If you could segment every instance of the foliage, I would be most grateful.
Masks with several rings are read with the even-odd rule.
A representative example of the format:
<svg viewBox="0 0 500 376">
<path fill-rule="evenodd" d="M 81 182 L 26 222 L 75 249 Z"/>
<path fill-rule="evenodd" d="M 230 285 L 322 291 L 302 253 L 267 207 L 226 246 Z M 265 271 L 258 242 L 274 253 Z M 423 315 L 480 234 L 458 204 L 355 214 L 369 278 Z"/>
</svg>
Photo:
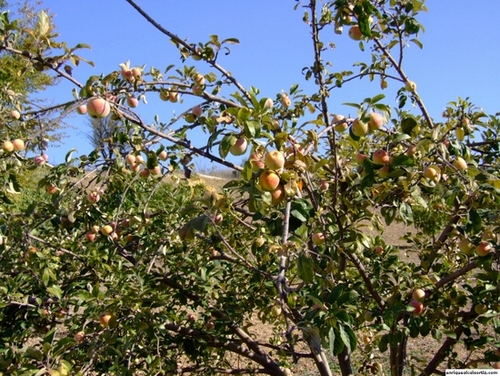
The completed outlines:
<svg viewBox="0 0 500 376">
<path fill-rule="evenodd" d="M 39 64 L 75 84 L 75 99 L 60 106 L 69 110 L 85 105 L 91 116 L 118 118 L 122 125 L 112 135 L 114 158 L 103 158 L 99 150 L 75 159 L 70 151 L 62 165 L 50 166 L 7 149 L 0 154 L 1 184 L 0 371 L 6 374 L 174 374 L 261 373 L 283 376 L 310 361 L 321 375 L 332 375 L 329 360 L 334 359 L 342 374 L 382 372 L 376 354 L 387 357 L 391 376 L 410 372 L 424 375 L 500 361 L 498 238 L 500 186 L 497 152 L 500 117 L 483 113 L 465 98 L 448 103 L 445 122 L 434 121 L 402 66 L 406 43 L 420 45 L 418 14 L 425 9 L 422 1 L 353 1 L 309 2 L 303 17 L 313 35 L 312 65 L 302 70 L 318 89 L 307 94 L 296 85 L 272 98 L 260 98 L 258 88 L 246 89 L 220 65 L 217 57 L 238 39 L 213 36 L 205 43 L 191 44 L 160 26 L 132 0 L 126 1 L 175 44 L 185 66 L 148 69 L 122 62 L 119 70 L 79 83 L 60 64 L 86 61 L 73 53 L 84 45 L 68 48 L 38 27 L 47 54 L 36 56 L 12 48 L 8 41 L 23 37 L 24 30 L 2 13 L 2 53 L 25 59 L 27 66 Z M 378 80 L 382 90 L 389 84 L 400 85 L 397 109 L 385 104 L 383 94 L 345 105 L 356 109 L 356 118 L 332 117 L 330 92 L 349 84 L 355 78 Z M 342 36 L 346 27 L 360 49 L 371 49 L 371 62 L 354 63 L 359 72 L 329 72 L 323 56 L 333 27 Z M 133 94 L 143 100 L 154 95 L 185 111 L 168 123 L 145 124 L 128 100 Z M 193 155 L 241 173 L 220 191 L 190 176 Z M 395 222 L 414 223 L 421 232 L 405 237 L 415 258 L 406 262 L 397 248 L 365 230 L 369 226 L 382 231 Z M 407 347 L 412 338 L 434 338 L 441 347 L 408 362 Z M 262 339 L 254 325 L 260 322 L 270 325 L 273 333 Z M 226 159 L 227 154 L 250 155 L 241 167 Z M 183 108 L 182 96 L 199 98 L 199 106 Z M 22 121 L 31 121 L 39 112 L 22 108 Z M 38 188 L 26 184 L 26 175 L 39 173 Z M 203 147 L 191 142 L 194 131 L 204 132 Z M 352 370 L 351 355 L 362 354 L 359 369 Z M 207 64 L 204 73 L 189 65 L 192 59 Z M 468 355 L 456 353 L 458 343 L 465 344 Z M 269 159 L 273 149 L 281 152 Z M 122 156 L 121 147 L 131 151 Z"/>
</svg>

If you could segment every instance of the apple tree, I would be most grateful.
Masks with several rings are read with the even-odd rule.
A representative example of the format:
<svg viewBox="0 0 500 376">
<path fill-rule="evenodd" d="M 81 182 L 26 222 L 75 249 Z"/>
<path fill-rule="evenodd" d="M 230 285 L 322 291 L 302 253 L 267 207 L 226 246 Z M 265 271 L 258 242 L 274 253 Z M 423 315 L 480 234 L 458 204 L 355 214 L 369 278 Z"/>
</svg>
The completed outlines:
<svg viewBox="0 0 500 376">
<path fill-rule="evenodd" d="M 448 103 L 442 120 L 433 119 L 405 67 L 404 50 L 409 43 L 420 47 L 418 14 L 425 10 L 424 1 L 311 0 L 299 10 L 311 33 L 311 64 L 302 71 L 316 89 L 309 93 L 296 85 L 267 99 L 255 88 L 246 88 L 222 66 L 222 54 L 239 40 L 212 35 L 204 42 L 190 43 L 160 25 L 133 0 L 126 0 L 123 6 L 131 6 L 178 49 L 182 64 L 148 68 L 117 61 L 118 69 L 80 82 L 64 67 L 86 62 L 79 52 L 85 45 L 69 47 L 44 30 L 44 16 L 39 17 L 38 39 L 46 45 L 36 54 L 12 47 L 25 31 L 2 12 L 0 50 L 72 83 L 75 89 L 57 106 L 46 109 L 21 108 L 20 116 L 11 117 L 2 110 L 2 121 L 8 128 L 1 153 L 0 270 L 0 373 L 32 375 L 99 374 L 314 374 L 433 374 L 451 368 L 499 366 L 500 348 L 498 239 L 500 186 L 498 159 L 499 114 L 488 115 L 468 100 L 459 98 Z M 36 144 L 21 131 L 30 121 L 57 108 L 63 115 L 73 111 L 95 119 L 110 119 L 120 124 L 105 141 L 113 157 L 104 156 L 100 148 L 78 158 L 69 150 L 64 163 L 53 166 L 24 152 L 25 144 Z M 337 38 L 352 38 L 352 47 L 367 50 L 368 62 L 354 62 L 353 71 L 330 72 L 328 59 L 336 57 L 326 46 Z M 380 87 L 380 94 L 346 105 L 346 114 L 332 114 L 330 108 L 341 106 L 341 89 L 355 79 L 365 79 Z M 196 157 L 240 173 L 220 189 L 192 174 Z M 167 121 L 142 119 L 140 108 L 155 101 L 181 114 Z M 397 222 L 413 226 L 404 249 L 385 241 L 384 234 Z M 393 105 L 382 92 L 397 87 L 397 101 Z M 37 186 L 21 183 L 36 170 Z M 433 343 L 431 351 L 418 352 L 418 344 Z M 245 157 L 240 167 L 228 156 Z"/>
</svg>

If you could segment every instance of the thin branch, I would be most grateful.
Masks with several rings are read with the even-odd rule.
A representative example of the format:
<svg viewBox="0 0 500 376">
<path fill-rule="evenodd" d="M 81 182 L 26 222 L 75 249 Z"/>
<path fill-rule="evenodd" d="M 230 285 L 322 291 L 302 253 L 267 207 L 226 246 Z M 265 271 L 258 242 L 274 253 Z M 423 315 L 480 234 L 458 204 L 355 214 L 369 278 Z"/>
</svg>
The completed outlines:
<svg viewBox="0 0 500 376">
<path fill-rule="evenodd" d="M 197 54 L 196 48 L 189 44 L 176 35 L 170 32 L 159 24 L 132 0 L 124 0 L 127 2 L 135 9 L 150 23 L 162 33 L 166 35 L 176 42 L 181 45 L 193 54 Z M 247 100 L 251 101 L 251 97 L 244 87 L 227 71 L 214 60 L 207 60 L 208 65 L 209 64 L 220 72 L 232 82 L 243 94 L 247 99 Z"/>
</svg>

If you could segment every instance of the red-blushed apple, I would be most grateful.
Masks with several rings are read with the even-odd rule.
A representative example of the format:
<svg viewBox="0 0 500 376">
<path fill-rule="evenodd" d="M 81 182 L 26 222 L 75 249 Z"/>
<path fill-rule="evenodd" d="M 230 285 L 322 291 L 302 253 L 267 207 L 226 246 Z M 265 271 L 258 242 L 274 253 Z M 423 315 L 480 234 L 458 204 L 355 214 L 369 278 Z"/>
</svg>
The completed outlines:
<svg viewBox="0 0 500 376">
<path fill-rule="evenodd" d="M 178 92 L 174 91 L 170 91 L 169 94 L 169 101 L 173 103 L 174 103 L 178 102 L 179 96 Z"/>
<path fill-rule="evenodd" d="M 416 153 L 417 151 L 417 147 L 414 145 L 410 145 L 412 146 L 409 146 L 405 154 L 409 157 L 413 157 Z"/>
<path fill-rule="evenodd" d="M 249 162 L 252 167 L 252 171 L 257 172 L 260 170 L 265 168 L 265 164 L 258 153 L 252 153 L 249 158 Z"/>
<path fill-rule="evenodd" d="M 127 98 L 127 105 L 132 108 L 136 108 L 138 106 L 139 102 L 139 101 L 136 97 L 132 96 L 131 96 Z"/>
<path fill-rule="evenodd" d="M 356 118 L 353 122 L 351 126 L 352 133 L 357 137 L 361 137 L 365 136 L 368 132 L 368 124 L 365 123 L 358 118 Z"/>
<path fill-rule="evenodd" d="M 390 170 L 390 166 L 389 165 L 385 165 L 377 171 L 378 175 L 382 178 L 385 179 L 389 177 Z"/>
<path fill-rule="evenodd" d="M 265 161 L 264 161 L 267 168 L 273 170 L 281 170 L 285 164 L 285 159 L 284 154 L 279 151 L 275 150 L 267 153 L 265 157 Z"/>
<path fill-rule="evenodd" d="M 8 140 L 4 141 L 2 148 L 5 152 L 12 152 L 14 150 L 14 146 L 12 142 Z"/>
<path fill-rule="evenodd" d="M 248 147 L 248 143 L 246 139 L 242 137 L 237 139 L 235 143 L 230 147 L 229 151 L 232 155 L 236 156 L 240 156 L 246 153 Z"/>
<path fill-rule="evenodd" d="M 12 110 L 11 113 L 11 117 L 17 120 L 19 119 L 21 115 L 20 115 L 19 111 L 15 110 Z"/>
<path fill-rule="evenodd" d="M 96 238 L 96 234 L 90 231 L 86 233 L 86 239 L 91 242 L 94 242 Z"/>
<path fill-rule="evenodd" d="M 492 364 L 492 368 L 495 369 L 500 369 L 500 362 L 495 362 Z"/>
<path fill-rule="evenodd" d="M 373 163 L 380 165 L 384 165 L 389 163 L 390 159 L 389 154 L 384 150 L 380 149 L 373 152 L 373 154 L 372 159 Z"/>
<path fill-rule="evenodd" d="M 101 326 L 106 327 L 110 326 L 113 323 L 111 322 L 116 320 L 116 319 L 114 315 L 112 313 L 108 312 L 105 312 L 101 314 L 99 319 Z"/>
<path fill-rule="evenodd" d="M 322 179 L 321 181 L 320 179 L 319 185 L 319 189 L 322 191 L 327 191 L 329 188 L 329 182 L 326 180 Z"/>
<path fill-rule="evenodd" d="M 85 337 L 85 332 L 83 331 L 78 331 L 74 336 L 74 340 L 79 343 L 82 343 L 84 341 Z"/>
<path fill-rule="evenodd" d="M 139 174 L 140 174 L 140 177 L 145 179 L 149 177 L 150 175 L 150 171 L 146 168 L 145 168 L 141 170 Z"/>
<path fill-rule="evenodd" d="M 324 244 L 326 239 L 323 233 L 314 233 L 311 238 L 314 245 L 315 244 L 317 246 Z"/>
<path fill-rule="evenodd" d="M 291 105 L 291 101 L 288 95 L 284 93 L 282 94 L 281 95 L 281 103 L 283 106 L 283 107 L 287 108 Z"/>
<path fill-rule="evenodd" d="M 37 156 L 33 158 L 33 162 L 38 165 L 42 165 L 46 163 L 46 159 L 42 156 Z"/>
<path fill-rule="evenodd" d="M 142 73 L 142 69 L 139 67 L 135 67 L 130 70 L 130 71 L 132 75 L 135 79 L 139 79 L 141 77 Z"/>
<path fill-rule="evenodd" d="M 284 186 L 281 184 L 279 184 L 277 188 L 271 192 L 271 202 L 273 206 L 276 206 L 280 204 L 284 199 L 286 195 L 285 192 Z"/>
<path fill-rule="evenodd" d="M 106 225 L 102 227 L 101 232 L 102 234 L 106 236 L 110 235 L 113 231 L 114 230 L 112 226 L 110 225 Z"/>
<path fill-rule="evenodd" d="M 151 169 L 149 169 L 150 174 L 156 176 L 160 175 L 161 173 L 161 168 L 158 164 L 157 166 L 155 166 Z"/>
<path fill-rule="evenodd" d="M 196 106 L 194 107 L 193 107 L 191 111 L 194 116 L 197 117 L 201 116 L 201 115 L 203 111 L 201 106 Z"/>
<path fill-rule="evenodd" d="M 87 111 L 89 115 L 93 118 L 103 118 L 109 115 L 111 108 L 109 102 L 104 99 L 105 98 L 97 97 L 93 97 L 88 101 L 87 106 Z"/>
<path fill-rule="evenodd" d="M 423 174 L 424 176 L 425 177 L 436 182 L 440 180 L 441 176 L 441 170 L 438 166 L 434 165 L 430 165 L 425 169 Z"/>
<path fill-rule="evenodd" d="M 218 224 L 222 222 L 223 220 L 223 215 L 219 213 L 215 215 L 213 219 L 214 223 Z"/>
<path fill-rule="evenodd" d="M 406 90 L 413 93 L 414 92 L 416 91 L 417 86 L 415 82 L 408 80 L 405 85 Z"/>
<path fill-rule="evenodd" d="M 87 200 L 92 203 L 97 203 L 100 199 L 100 197 L 99 192 L 95 191 L 91 191 L 87 196 Z"/>
<path fill-rule="evenodd" d="M 383 127 L 385 123 L 385 119 L 381 114 L 374 112 L 370 112 L 369 116 L 370 118 L 368 125 L 369 127 L 369 131 L 374 132 L 372 131 L 379 130 Z"/>
<path fill-rule="evenodd" d="M 413 290 L 412 295 L 412 299 L 417 301 L 421 301 L 424 299 L 425 295 L 425 291 L 419 288 L 417 288 Z"/>
<path fill-rule="evenodd" d="M 420 315 L 423 311 L 424 307 L 423 303 L 420 302 L 415 300 L 412 300 L 410 303 L 410 307 L 411 305 L 414 309 L 412 312 L 412 314 L 416 316 Z"/>
<path fill-rule="evenodd" d="M 364 36 L 361 31 L 358 25 L 354 25 L 351 27 L 350 28 L 348 33 L 350 38 L 357 41 L 364 39 Z"/>
<path fill-rule="evenodd" d="M 76 108 L 76 112 L 81 115 L 83 115 L 87 113 L 87 107 L 84 103 L 83 105 L 81 105 Z"/>
<path fill-rule="evenodd" d="M 132 154 L 128 154 L 125 158 L 126 162 L 130 165 L 132 165 L 136 163 L 136 156 Z"/>
<path fill-rule="evenodd" d="M 382 255 L 384 250 L 382 246 L 377 246 L 376 248 L 375 246 L 374 253 L 377 255 Z"/>
<path fill-rule="evenodd" d="M 462 171 L 466 171 L 468 167 L 467 164 L 467 162 L 461 157 L 459 156 L 455 158 L 455 159 L 453 162 L 453 166 L 455 166 L 458 170 Z"/>
<path fill-rule="evenodd" d="M 130 69 L 125 69 L 125 68 L 121 70 L 121 76 L 126 80 L 130 82 L 136 81 L 135 80 L 134 75 Z"/>
<path fill-rule="evenodd" d="M 162 150 L 158 155 L 158 159 L 160 159 L 162 161 L 166 161 L 168 158 L 168 153 L 164 150 Z"/>
<path fill-rule="evenodd" d="M 23 140 L 19 139 L 14 139 L 12 142 L 13 147 L 15 151 L 20 151 L 24 149 L 25 148 L 25 144 Z"/>
<path fill-rule="evenodd" d="M 355 157 L 355 159 L 356 163 L 361 164 L 362 164 L 367 157 L 366 155 L 359 152 L 358 152 Z"/>
<path fill-rule="evenodd" d="M 491 252 L 492 248 L 489 242 L 485 241 L 481 241 L 478 246 L 477 244 L 476 250 L 476 254 L 481 257 L 487 256 L 490 252 Z"/>
<path fill-rule="evenodd" d="M 51 195 L 56 193 L 57 191 L 57 187 L 53 185 L 49 184 L 48 183 L 45 187 L 45 191 L 49 194 L 51 194 Z"/>
<path fill-rule="evenodd" d="M 259 178 L 259 183 L 262 189 L 266 191 L 274 191 L 278 186 L 280 182 L 280 178 L 279 175 L 272 171 L 264 170 L 261 174 Z"/>
<path fill-rule="evenodd" d="M 272 99 L 271 98 L 267 98 L 265 101 L 264 106 L 264 108 L 268 109 L 272 109 L 274 105 L 274 103 Z"/>
</svg>

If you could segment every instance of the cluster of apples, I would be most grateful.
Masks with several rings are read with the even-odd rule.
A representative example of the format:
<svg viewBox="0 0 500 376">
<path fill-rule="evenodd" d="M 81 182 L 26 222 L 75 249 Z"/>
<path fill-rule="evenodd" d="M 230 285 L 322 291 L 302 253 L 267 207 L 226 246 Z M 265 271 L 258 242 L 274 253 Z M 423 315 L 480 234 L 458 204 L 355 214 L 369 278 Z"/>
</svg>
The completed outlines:
<svg viewBox="0 0 500 376">
<path fill-rule="evenodd" d="M 410 302 L 410 306 L 414 308 L 413 309 L 412 314 L 416 316 L 420 315 L 423 311 L 424 310 L 424 306 L 422 302 L 425 297 L 425 291 L 419 288 L 417 288 L 413 290 L 412 295 L 412 299 Z"/>
<path fill-rule="evenodd" d="M 150 169 L 146 168 L 142 168 L 140 167 L 146 163 L 144 159 L 139 153 L 138 155 L 132 154 L 128 154 L 125 158 L 126 163 L 129 165 L 130 169 L 134 172 L 138 172 L 142 178 L 147 178 L 151 175 L 161 175 L 161 166 L 157 165 Z M 158 155 L 158 159 L 165 161 L 168 157 L 168 153 L 163 149 Z"/>
<path fill-rule="evenodd" d="M 138 67 L 129 68 L 129 64 L 128 60 L 127 63 L 123 63 L 118 65 L 122 68 L 120 73 L 123 79 L 128 80 L 126 81 L 133 82 L 140 81 L 142 76 L 143 72 L 142 68 Z"/>
<path fill-rule="evenodd" d="M 285 190 L 283 185 L 281 182 L 280 173 L 282 172 L 285 165 L 285 156 L 281 151 L 273 150 L 274 151 L 267 152 L 264 157 L 258 153 L 253 153 L 250 155 L 249 162 L 252 167 L 252 170 L 260 173 L 258 180 L 259 185 L 263 191 L 270 192 L 273 205 L 278 205 L 285 197 Z M 246 147 L 244 144 L 240 146 Z"/>
<path fill-rule="evenodd" d="M 15 151 L 20 151 L 24 150 L 25 146 L 24 140 L 20 139 L 14 139 L 13 141 L 7 140 L 3 142 L 2 148 L 4 152 L 9 153 Z"/>
<path fill-rule="evenodd" d="M 111 111 L 111 106 L 108 100 L 101 97 L 93 97 L 88 100 L 87 104 L 83 104 L 76 108 L 76 112 L 81 115 L 88 114 L 93 118 L 103 118 L 109 115 Z"/>
</svg>

